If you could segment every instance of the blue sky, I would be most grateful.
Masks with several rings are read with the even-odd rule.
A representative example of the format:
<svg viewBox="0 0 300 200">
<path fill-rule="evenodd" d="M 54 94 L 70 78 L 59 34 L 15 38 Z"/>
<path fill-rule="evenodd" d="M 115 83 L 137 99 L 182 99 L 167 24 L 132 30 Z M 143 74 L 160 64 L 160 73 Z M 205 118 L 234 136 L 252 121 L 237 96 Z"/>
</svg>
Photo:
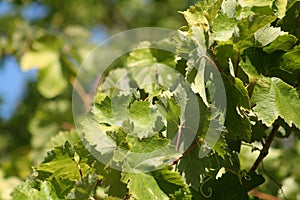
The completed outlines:
<svg viewBox="0 0 300 200">
<path fill-rule="evenodd" d="M 16 57 L 11 56 L 7 56 L 0 59 L 0 95 L 2 102 L 0 105 L 0 118 L 7 120 L 12 116 L 19 102 L 23 98 L 26 88 L 27 82 L 30 80 L 35 80 L 36 70 L 33 70 L 25 73 L 21 71 L 18 63 L 15 58 Z M 29 21 L 33 21 L 42 17 L 46 17 L 47 11 L 46 7 L 40 4 L 36 3 L 32 3 L 25 7 L 22 11 L 22 15 L 25 19 Z M 8 15 L 14 15 L 14 8 L 12 4 L 7 1 L 0 1 L 0 17 Z"/>
<path fill-rule="evenodd" d="M 2 102 L 0 105 L 0 118 L 7 120 L 12 116 L 18 104 L 23 97 L 26 91 L 26 86 L 28 81 L 36 80 L 36 69 L 28 72 L 22 72 L 18 63 L 13 56 L 7 56 L 0 59 L 0 95 Z M 46 17 L 50 9 L 39 3 L 34 2 L 24 7 L 21 13 L 24 19 L 30 21 L 34 21 L 41 18 Z M 91 42 L 96 44 L 104 40 L 108 35 L 104 27 L 100 25 L 96 27 L 93 27 L 91 31 L 92 33 Z M 8 15 L 14 15 L 14 8 L 12 4 L 7 1 L 0 1 L 0 17 Z"/>
<path fill-rule="evenodd" d="M 3 102 L 0 106 L 0 117 L 6 120 L 9 119 L 15 110 L 18 103 L 22 98 L 26 88 L 26 84 L 28 80 L 34 80 L 35 75 L 35 71 L 34 70 L 26 72 L 27 73 L 22 72 L 16 60 L 13 56 L 8 56 L 1 60 L 0 69 L 0 95 L 2 99 Z"/>
</svg>

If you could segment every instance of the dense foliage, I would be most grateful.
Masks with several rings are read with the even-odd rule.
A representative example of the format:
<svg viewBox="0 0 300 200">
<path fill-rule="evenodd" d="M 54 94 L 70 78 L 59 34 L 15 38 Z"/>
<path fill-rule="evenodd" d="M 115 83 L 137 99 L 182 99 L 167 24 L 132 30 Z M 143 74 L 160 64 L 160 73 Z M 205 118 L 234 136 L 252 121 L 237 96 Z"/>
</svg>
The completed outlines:
<svg viewBox="0 0 300 200">
<path fill-rule="evenodd" d="M 104 73 L 95 93 L 88 118 L 82 122 L 83 134 L 75 129 L 72 120 L 70 100 L 71 90 L 80 63 L 93 44 L 82 46 L 87 37 L 82 25 L 92 20 L 83 12 L 76 25 L 65 26 L 61 21 L 75 20 L 71 18 L 59 18 L 60 12 L 50 15 L 31 26 L 27 25 L 26 43 L 16 49 L 17 36 L 11 37 L 11 41 L 4 52 L 8 54 L 14 53 L 19 56 L 22 69 L 27 70 L 38 66 L 38 82 L 25 101 L 29 106 L 21 107 L 16 117 L 6 124 L 6 130 L 11 131 L 11 127 L 15 128 L 14 132 L 21 135 L 22 130 L 18 130 L 20 119 L 26 113 L 23 123 L 28 123 L 28 131 L 32 134 L 30 155 L 36 162 L 32 175 L 15 188 L 12 194 L 13 199 L 231 199 L 240 200 L 259 197 L 266 200 L 271 195 L 296 200 L 300 186 L 300 179 L 297 167 L 299 156 L 300 103 L 299 88 L 300 82 L 299 37 L 300 1 L 271 0 L 261 1 L 212 0 L 199 2 L 181 13 L 188 24 L 178 30 L 178 37 L 167 38 L 162 43 L 173 48 L 174 53 L 155 49 L 156 44 L 145 42 L 141 43 L 139 48 L 125 55 L 112 64 L 110 70 Z M 19 154 L 17 161 L 1 166 L 8 175 L 12 167 L 20 167 L 20 162 L 30 162 Z M 44 19 L 52 26 L 50 34 L 38 26 Z M 107 20 L 107 28 L 118 22 L 121 15 L 117 14 Z M 135 153 L 149 153 L 148 157 L 132 161 L 130 156 Z M 105 140 L 96 145 L 90 135 L 109 138 L 110 144 Z M 118 90 L 121 78 L 123 88 L 126 84 L 133 89 L 126 91 Z M 151 169 L 157 160 L 164 160 L 158 169 Z M 109 160 L 109 164 L 100 162 L 97 158 L 102 156 Z M 72 12 L 76 7 L 74 3 L 74 7 L 70 6 L 61 12 Z M 110 14 L 104 12 L 92 18 L 97 19 Z M 48 1 L 49 8 L 54 9 L 57 5 Z M 161 155 L 155 152 L 163 148 L 165 154 Z M 83 104 L 84 97 L 91 98 L 90 94 L 82 94 Z M 211 135 L 218 136 L 217 141 L 213 142 Z M 109 10 L 108 3 L 103 6 L 104 11 Z M 146 84 L 149 76 L 153 84 Z M 119 5 L 121 11 L 123 6 L 122 1 Z M 192 141 L 187 135 L 193 134 Z M 151 5 L 161 2 L 152 1 Z M 90 1 L 92 6 L 97 2 Z M 149 23 L 146 25 L 162 25 Z M 143 10 L 134 14 L 139 15 Z M 149 169 L 146 173 L 142 169 Z M 46 156 L 45 149 L 49 150 Z"/>
</svg>

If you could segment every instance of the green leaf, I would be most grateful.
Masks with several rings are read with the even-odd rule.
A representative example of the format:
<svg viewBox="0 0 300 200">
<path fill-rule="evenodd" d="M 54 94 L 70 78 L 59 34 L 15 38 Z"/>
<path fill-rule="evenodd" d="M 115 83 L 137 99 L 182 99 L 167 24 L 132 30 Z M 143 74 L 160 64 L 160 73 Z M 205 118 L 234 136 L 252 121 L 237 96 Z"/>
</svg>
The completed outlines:
<svg viewBox="0 0 300 200">
<path fill-rule="evenodd" d="M 250 141 L 251 137 L 251 126 L 250 121 L 248 117 L 244 112 L 243 109 L 249 109 L 250 107 L 249 103 L 250 99 L 249 98 L 248 93 L 243 83 L 240 79 L 237 78 L 233 79 L 229 78 L 225 78 L 224 81 L 226 90 L 227 102 L 227 110 L 225 122 L 225 125 L 230 135 L 237 139 L 246 141 Z"/>
<path fill-rule="evenodd" d="M 156 135 L 155 135 L 152 137 L 145 138 L 141 139 L 139 139 L 133 136 L 128 135 L 126 139 L 130 147 L 131 152 L 142 153 L 147 153 L 162 149 L 163 148 L 169 145 L 170 142 L 171 141 L 165 138 L 161 138 Z M 145 160 L 146 160 L 146 158 L 142 158 Z"/>
<path fill-rule="evenodd" d="M 160 188 L 154 177 L 148 174 L 138 173 L 127 173 L 123 172 L 121 181 L 124 183 L 128 184 L 128 187 L 129 193 L 133 198 L 140 199 L 144 199 L 155 200 L 159 199 L 160 200 L 169 199 L 167 195 Z"/>
<path fill-rule="evenodd" d="M 39 70 L 38 77 L 38 89 L 41 94 L 46 98 L 51 98 L 55 97 L 60 94 L 62 94 L 65 90 L 67 86 L 67 83 L 63 76 L 63 75 L 59 61 L 55 61 L 50 65 L 46 66 L 43 68 Z"/>
<path fill-rule="evenodd" d="M 299 1 L 295 1 L 289 4 L 289 8 L 286 13 L 286 14 L 278 23 L 282 28 L 283 30 L 295 35 L 295 36 L 299 37 L 299 26 L 297 29 L 297 24 L 296 26 L 298 16 L 298 12 L 300 8 L 300 3 Z"/>
<path fill-rule="evenodd" d="M 283 33 L 279 27 L 273 27 L 268 25 L 264 27 L 255 32 L 254 36 L 257 43 L 258 42 L 261 46 L 265 46 L 269 44 L 275 40 L 278 37 L 286 34 L 284 31 Z"/>
<path fill-rule="evenodd" d="M 250 0 L 242 0 L 244 1 L 239 1 L 239 3 L 240 3 L 242 7 L 250 7 L 259 6 L 257 7 L 271 6 L 274 0 L 266 0 L 262 1 Z"/>
<path fill-rule="evenodd" d="M 208 157 L 200 158 L 199 157 L 198 153 L 200 149 L 198 147 L 193 150 L 194 151 L 189 152 L 186 156 L 182 158 L 178 166 L 178 171 L 179 169 L 180 173 L 184 173 L 186 181 L 187 184 L 191 184 L 191 187 L 195 190 L 199 190 L 200 184 L 200 177 L 201 175 L 205 175 L 205 168 L 211 167 L 209 162 Z"/>
<path fill-rule="evenodd" d="M 219 11 L 221 6 L 222 2 L 221 0 L 214 0 L 212 1 L 206 1 L 200 2 L 194 6 L 191 6 L 187 11 L 181 12 L 184 16 L 190 27 L 191 26 L 198 25 L 202 25 L 204 30 L 208 30 L 206 29 L 212 24 L 215 17 Z"/>
<path fill-rule="evenodd" d="M 229 66 L 229 62 L 230 60 L 233 64 L 233 66 L 236 66 L 236 63 L 238 59 L 238 50 L 235 45 L 231 44 L 222 43 L 218 43 L 218 44 L 215 48 L 215 52 L 219 62 L 219 67 L 220 67 L 222 71 L 227 72 L 228 74 L 230 73 Z"/>
<path fill-rule="evenodd" d="M 200 47 L 194 50 L 190 53 L 190 58 L 187 63 L 187 71 L 186 75 L 187 79 L 191 82 L 191 87 L 194 92 L 199 94 L 205 104 L 208 106 L 207 97 L 205 87 L 205 76 L 204 78 L 205 73 L 205 69 L 207 65 L 207 58 L 203 57 L 205 54 L 204 50 L 202 46 L 198 46 Z"/>
<path fill-rule="evenodd" d="M 139 48 L 143 48 L 144 49 L 139 49 L 134 51 L 130 53 L 130 55 L 127 59 L 127 65 L 130 67 L 138 67 L 142 65 L 152 64 L 157 63 L 157 59 L 154 57 L 153 56 L 150 47 L 150 43 L 148 42 L 144 42 L 139 45 Z"/>
<path fill-rule="evenodd" d="M 237 42 L 237 45 L 240 49 L 248 47 L 253 45 L 252 42 L 252 38 L 256 31 L 266 26 L 276 19 L 276 17 L 275 15 L 271 15 L 255 14 L 256 15 L 252 15 L 239 21 L 238 26 L 239 30 L 237 35 L 235 36 L 235 40 L 233 41 Z"/>
<path fill-rule="evenodd" d="M 155 126 L 155 122 L 158 116 L 157 115 L 157 110 L 150 108 L 150 102 L 146 101 L 135 101 L 131 106 L 129 110 L 130 116 L 130 118 L 133 122 L 134 127 L 134 131 L 140 139 L 148 136 L 152 133 Z"/>
<path fill-rule="evenodd" d="M 48 41 L 43 41 L 43 43 L 37 42 L 32 45 L 36 48 L 25 52 L 21 59 L 21 66 L 24 71 L 29 70 L 33 68 L 39 68 L 38 77 L 38 89 L 41 94 L 46 98 L 52 98 L 64 92 L 67 86 L 67 82 L 64 78 L 63 73 L 61 68 L 60 57 L 57 47 L 52 49 L 47 42 Z M 48 38 L 42 38 L 45 39 L 50 39 Z M 50 38 L 53 40 L 55 38 Z"/>
<path fill-rule="evenodd" d="M 222 14 L 219 14 L 214 21 L 212 28 L 212 36 L 214 40 L 219 41 L 228 41 L 232 36 L 234 32 L 234 29 L 237 25 L 237 23 L 235 19 L 234 18 L 230 18 L 226 15 Z"/>
<path fill-rule="evenodd" d="M 230 172 L 226 172 L 221 178 L 217 179 L 211 176 L 204 181 L 201 186 L 200 191 L 196 194 L 205 199 L 211 199 L 226 200 L 230 199 L 231 200 L 235 200 L 248 199 L 248 192 L 254 188 L 260 185 L 264 182 L 264 178 L 262 176 L 252 172 L 249 173 L 243 172 L 240 174 L 235 174 Z"/>
<path fill-rule="evenodd" d="M 66 141 L 67 141 L 73 145 L 78 144 L 76 143 L 80 142 L 80 138 L 78 134 L 75 130 L 71 129 L 73 130 L 67 131 L 61 131 L 57 134 L 55 136 L 51 137 L 50 141 L 47 144 L 47 148 L 50 149 L 51 149 L 58 146 L 64 145 Z"/>
<path fill-rule="evenodd" d="M 126 195 L 127 190 L 126 186 L 127 187 L 126 183 L 121 182 L 121 171 L 116 170 L 111 168 L 109 168 L 104 171 L 100 173 L 103 174 L 104 178 L 101 185 L 104 187 L 107 187 L 107 190 L 105 191 L 109 196 L 113 197 L 117 197 L 123 199 Z"/>
<path fill-rule="evenodd" d="M 285 35 L 281 35 L 276 38 L 271 44 L 263 48 L 264 51 L 270 54 L 271 53 L 278 50 L 287 51 L 293 47 L 296 43 L 297 42 L 297 38 L 296 37 L 292 35 L 287 34 Z"/>
<path fill-rule="evenodd" d="M 94 196 L 95 188 L 96 184 L 98 181 L 98 177 L 97 175 L 93 173 L 94 174 L 88 174 L 80 179 L 75 185 L 75 187 L 74 185 L 75 191 L 70 193 L 67 195 L 67 199 L 89 199 L 90 196 Z"/>
<path fill-rule="evenodd" d="M 287 9 L 288 0 L 275 0 L 274 3 L 277 9 L 278 14 L 279 18 L 280 18 L 284 17 Z"/>
<path fill-rule="evenodd" d="M 235 0 L 224 0 L 221 7 L 222 8 L 222 12 L 227 15 L 227 17 L 231 18 L 235 16 L 236 11 L 237 1 Z"/>
<path fill-rule="evenodd" d="M 122 68 L 118 68 L 110 71 L 107 77 L 106 76 L 104 81 L 100 86 L 99 84 L 99 88 L 100 90 L 105 92 L 110 96 L 115 95 L 120 93 L 118 92 L 124 92 L 124 93 L 128 92 L 130 88 L 130 84 L 129 73 L 127 69 Z"/>
<path fill-rule="evenodd" d="M 157 168 L 154 167 L 160 168 L 169 164 L 173 160 L 181 156 L 181 153 L 176 150 L 174 146 L 170 145 L 170 139 L 162 138 L 157 135 L 150 137 L 141 139 L 128 135 L 126 139 L 130 151 L 125 155 L 121 155 L 122 159 L 119 158 L 119 160 L 124 161 L 123 166 L 123 170 L 132 171 L 151 171 Z"/>
<path fill-rule="evenodd" d="M 282 57 L 282 62 L 280 66 L 280 68 L 286 71 L 300 75 L 300 46 L 296 46 L 295 48 L 290 51 L 286 52 Z"/>
<path fill-rule="evenodd" d="M 57 200 L 61 199 L 57 197 L 56 192 L 49 182 L 45 181 L 41 182 L 40 185 L 40 190 L 33 188 L 33 182 L 27 181 L 26 182 L 16 188 L 12 194 L 13 199 L 18 200 Z"/>
<path fill-rule="evenodd" d="M 176 195 L 176 191 L 178 193 L 177 191 L 181 191 L 181 194 L 183 194 L 182 198 L 183 198 L 190 193 L 188 187 L 188 186 L 183 179 L 181 175 L 177 172 L 171 171 L 171 170 L 167 168 L 163 168 L 163 169 L 158 170 L 151 172 L 151 173 L 156 180 L 159 186 L 164 192 L 165 193 L 169 195 L 169 196 L 173 194 Z"/>
<path fill-rule="evenodd" d="M 53 136 L 60 130 L 61 130 L 65 123 L 72 123 L 72 115 L 70 111 L 71 109 L 70 102 L 66 100 L 55 100 L 57 101 L 52 101 L 45 103 L 40 104 L 34 116 L 29 123 L 29 130 L 32 134 L 32 138 L 31 143 L 34 148 L 38 150 L 44 149 L 52 136 Z M 36 159 L 40 159 L 38 152 L 35 153 Z"/>
<path fill-rule="evenodd" d="M 74 187 L 75 182 L 68 179 L 60 178 L 62 177 L 58 177 L 56 178 L 52 178 L 50 182 L 53 188 L 55 188 L 56 193 L 59 199 L 65 199 L 66 196 Z"/>
<path fill-rule="evenodd" d="M 265 77 L 258 80 L 253 92 L 252 96 L 251 101 L 254 106 L 254 111 L 260 120 L 269 127 L 270 127 L 279 116 L 284 119 L 284 120 L 290 127 L 293 124 L 300 129 L 300 117 L 298 112 L 300 109 L 300 101 L 299 92 L 296 91 L 296 89 L 281 80 L 281 79 L 274 77 L 271 78 Z"/>
<path fill-rule="evenodd" d="M 169 88 L 173 86 L 175 84 L 178 77 L 178 72 L 175 71 L 172 67 L 159 63 L 155 63 L 151 64 L 142 64 L 132 69 L 131 69 L 130 73 L 140 89 L 144 89 L 146 93 L 152 94 L 162 88 Z"/>
<path fill-rule="evenodd" d="M 79 165 L 73 160 L 74 151 L 71 146 L 67 141 L 64 146 L 53 148 L 55 149 L 50 152 L 48 152 L 48 154 L 44 161 L 38 166 L 36 168 L 39 174 L 39 178 L 45 178 L 50 177 L 48 178 L 54 177 L 59 178 L 59 177 L 73 181 L 79 180 L 80 176 L 80 172 L 79 167 L 84 175 L 85 174 L 86 174 L 90 167 L 85 163 L 80 163 Z"/>
<path fill-rule="evenodd" d="M 172 139 L 176 135 L 178 131 L 178 127 L 180 123 L 180 118 L 181 110 L 180 106 L 176 101 L 174 97 L 171 97 L 166 99 L 164 98 L 160 98 L 160 100 L 161 104 L 158 104 L 158 108 L 163 115 L 164 115 L 167 120 L 167 138 Z"/>
<path fill-rule="evenodd" d="M 36 50 L 30 50 L 25 52 L 21 59 L 21 66 L 22 70 L 26 71 L 31 69 L 34 68 L 40 69 L 44 68 L 48 66 L 53 66 L 53 64 L 57 63 L 57 62 L 59 58 L 59 54 L 55 51 L 54 50 L 45 48 L 46 49 Z"/>
</svg>

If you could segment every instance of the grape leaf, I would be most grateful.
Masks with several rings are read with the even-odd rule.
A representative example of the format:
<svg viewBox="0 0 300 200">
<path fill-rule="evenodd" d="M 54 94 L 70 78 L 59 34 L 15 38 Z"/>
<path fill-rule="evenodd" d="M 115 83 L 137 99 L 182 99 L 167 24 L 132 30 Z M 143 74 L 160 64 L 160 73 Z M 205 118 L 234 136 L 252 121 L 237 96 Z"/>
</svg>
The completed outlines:
<svg viewBox="0 0 300 200">
<path fill-rule="evenodd" d="M 67 83 L 63 76 L 59 57 L 61 57 L 55 48 L 50 48 L 47 43 L 36 42 L 34 45 L 35 49 L 32 49 L 25 52 L 21 59 L 21 66 L 24 71 L 29 70 L 33 68 L 39 68 L 38 77 L 38 89 L 41 94 L 46 98 L 52 98 L 64 92 L 67 86 Z"/>
<path fill-rule="evenodd" d="M 230 172 L 226 172 L 221 178 L 217 179 L 210 177 L 205 180 L 201 185 L 200 190 L 197 194 L 204 199 L 206 199 L 235 200 L 248 199 L 248 192 L 254 188 L 260 185 L 264 182 L 264 178 L 262 176 L 252 172 L 244 174 L 239 174 L 237 175 Z"/>
<path fill-rule="evenodd" d="M 138 67 L 144 65 L 157 63 L 157 62 L 156 58 L 152 55 L 151 49 L 148 47 L 150 47 L 150 43 L 148 42 L 144 42 L 139 45 L 139 48 L 143 48 L 134 51 L 130 53 L 130 55 L 127 59 L 127 65 L 130 67 Z"/>
<path fill-rule="evenodd" d="M 280 68 L 291 73 L 295 73 L 299 75 L 300 75 L 300 46 L 296 46 L 295 48 L 290 51 L 286 52 L 282 57 L 282 62 Z"/>
<path fill-rule="evenodd" d="M 67 199 L 76 199 L 74 200 L 81 199 L 87 199 L 91 196 L 93 196 L 93 193 L 98 180 L 98 176 L 97 175 L 93 173 L 94 174 L 88 174 L 80 179 L 75 185 L 74 187 L 75 191 L 68 194 L 66 198 Z"/>
<path fill-rule="evenodd" d="M 102 91 L 106 92 L 106 94 L 111 95 L 119 94 L 119 92 L 128 93 L 130 89 L 130 82 L 129 73 L 127 69 L 123 68 L 116 68 L 118 69 L 111 70 L 108 75 L 105 79 L 103 83 L 100 86 L 99 84 L 99 88 Z"/>
<path fill-rule="evenodd" d="M 271 6 L 274 0 L 269 0 L 259 1 L 259 2 L 255 0 L 242 0 L 244 1 L 239 1 L 240 5 L 243 7 L 250 7 L 259 6 L 257 7 Z"/>
<path fill-rule="evenodd" d="M 295 88 L 292 87 L 278 78 L 274 77 L 271 78 L 267 77 L 263 77 L 257 81 L 256 85 L 255 85 L 251 99 L 252 105 L 255 106 L 253 110 L 261 121 L 269 127 L 273 124 L 273 123 L 279 116 L 284 119 L 285 122 L 291 127 L 293 123 L 296 127 L 300 128 L 300 117 L 298 113 L 300 109 L 300 101 L 299 92 L 297 92 Z"/>
<path fill-rule="evenodd" d="M 169 195 L 169 196 L 173 194 L 176 195 L 176 192 L 181 191 L 181 194 L 185 196 L 181 197 L 183 198 L 190 193 L 188 186 L 184 181 L 181 175 L 177 172 L 171 171 L 171 170 L 167 168 L 163 168 L 163 169 L 158 170 L 151 172 L 151 173 L 156 180 L 159 186 L 165 193 Z"/>
<path fill-rule="evenodd" d="M 22 200 L 26 199 L 31 200 L 57 200 L 61 199 L 57 197 L 55 189 L 54 189 L 50 183 L 46 181 L 42 181 L 40 184 L 40 190 L 33 188 L 33 184 L 35 183 L 28 181 L 27 181 L 20 185 L 13 191 L 12 195 L 13 199 L 18 200 Z"/>
<path fill-rule="evenodd" d="M 107 169 L 101 172 L 101 173 L 104 177 L 104 178 L 101 184 L 104 187 L 108 187 L 106 191 L 105 192 L 111 197 L 116 197 L 124 199 L 125 195 L 126 197 L 127 188 L 126 183 L 121 182 L 121 172 L 117 170 L 110 168 Z"/>
<path fill-rule="evenodd" d="M 293 47 L 296 43 L 297 42 L 297 38 L 296 37 L 292 35 L 287 34 L 285 35 L 281 35 L 276 38 L 271 44 L 263 48 L 264 51 L 270 54 L 271 53 L 278 50 L 287 51 Z"/>
<path fill-rule="evenodd" d="M 156 181 L 154 177 L 148 174 L 138 173 L 128 173 L 122 172 L 122 176 L 121 180 L 122 182 L 127 184 L 128 186 L 129 193 L 133 198 L 140 199 L 144 199 L 155 200 L 159 199 L 160 200 L 169 199 L 167 195 L 161 189 Z"/>
<path fill-rule="evenodd" d="M 203 53 L 200 49 L 204 48 L 201 45 L 200 47 L 194 50 L 190 53 L 191 58 L 188 60 L 187 65 L 187 73 L 186 75 L 187 79 L 191 81 L 191 87 L 194 92 L 199 94 L 205 104 L 208 106 L 207 98 L 206 95 L 205 86 L 204 75 L 207 62 L 206 58 L 203 57 Z M 201 54 L 202 54 L 202 55 L 198 55 Z"/>
<path fill-rule="evenodd" d="M 67 87 L 67 83 L 63 76 L 62 70 L 61 69 L 61 65 L 59 61 L 57 61 L 52 63 L 52 65 L 47 66 L 39 70 L 38 77 L 38 89 L 41 94 L 46 98 L 52 98 L 58 95 L 63 93 Z"/>
<path fill-rule="evenodd" d="M 273 41 L 278 37 L 286 34 L 285 32 L 281 31 L 280 27 L 273 27 L 269 25 L 268 25 L 264 27 L 255 32 L 254 36 L 256 41 L 263 46 L 265 46 L 269 44 Z"/>
<path fill-rule="evenodd" d="M 253 45 L 252 42 L 253 44 L 252 38 L 255 33 L 255 32 L 269 24 L 276 19 L 276 16 L 274 15 L 269 15 L 255 14 L 243 19 L 238 22 L 238 26 L 239 30 L 237 35 L 235 36 L 234 41 L 235 42 L 236 42 L 239 49 L 242 49 Z"/>
<path fill-rule="evenodd" d="M 194 6 L 191 6 L 187 11 L 181 12 L 184 16 L 189 26 L 193 26 L 198 24 L 202 25 L 204 30 L 208 30 L 207 29 L 212 23 L 213 25 L 213 21 L 215 18 L 220 9 L 222 2 L 221 0 L 215 0 L 211 1 L 206 1 L 200 2 Z"/>
<path fill-rule="evenodd" d="M 236 9 L 237 3 L 235 0 L 226 0 L 224 1 L 223 2 L 221 6 L 222 10 L 222 12 L 225 14 L 230 18 L 234 17 L 235 13 L 236 13 Z"/>
<path fill-rule="evenodd" d="M 284 17 L 287 9 L 288 0 L 275 0 L 274 3 L 277 9 L 278 15 L 279 19 L 280 18 Z"/>
<path fill-rule="evenodd" d="M 80 178 L 80 173 L 78 163 L 77 163 L 73 160 L 74 150 L 71 145 L 67 142 L 63 145 L 64 146 L 54 148 L 52 151 L 48 152 L 48 154 L 44 161 L 38 166 L 37 165 L 36 169 L 39 174 L 38 177 L 41 179 L 46 178 L 50 178 L 54 177 L 58 178 L 60 177 L 71 180 L 71 181 L 75 181 Z M 82 162 L 84 163 L 80 164 L 80 168 L 83 174 L 87 173 L 90 167 L 86 163 Z"/>
<path fill-rule="evenodd" d="M 235 138 L 246 141 L 250 141 L 251 137 L 251 124 L 249 119 L 243 111 L 243 109 L 249 109 L 250 107 L 249 102 L 249 98 L 248 93 L 243 83 L 240 79 L 236 78 L 235 79 L 229 78 L 225 78 L 224 81 L 226 90 L 227 102 L 227 110 L 225 122 L 225 125 L 230 135 L 231 135 Z M 232 122 L 236 122 L 237 123 L 232 123 Z"/>
<path fill-rule="evenodd" d="M 50 138 L 60 130 L 61 130 L 65 123 L 72 123 L 72 115 L 70 111 L 71 109 L 70 102 L 66 100 L 56 100 L 49 102 L 40 104 L 32 119 L 30 120 L 29 125 L 29 131 L 31 132 L 32 136 L 31 144 L 36 150 L 40 150 L 45 148 L 47 143 L 48 143 Z M 41 155 L 39 152 L 34 152 L 36 159 L 39 160 Z"/>
<path fill-rule="evenodd" d="M 128 146 L 130 146 L 130 151 L 125 155 L 120 155 L 123 157 L 122 161 L 126 161 L 123 165 L 123 170 L 132 171 L 153 171 L 154 169 L 163 167 L 169 164 L 173 160 L 181 156 L 181 153 L 177 151 L 173 145 L 170 145 L 170 140 L 165 138 L 161 138 L 156 135 L 148 138 L 139 139 L 131 136 L 127 136 Z"/>
<path fill-rule="evenodd" d="M 154 107 L 150 108 L 150 102 L 148 101 L 135 101 L 131 106 L 129 110 L 130 115 L 130 119 L 132 120 L 134 128 L 134 133 L 140 138 L 149 137 L 147 136 L 151 135 L 155 126 L 155 123 L 158 117 L 157 109 L 153 108 Z"/>
<path fill-rule="evenodd" d="M 214 40 L 219 41 L 228 41 L 232 36 L 234 32 L 234 29 L 237 25 L 237 23 L 235 19 L 234 18 L 230 18 L 226 15 L 222 14 L 219 14 L 214 21 L 212 28 L 212 36 Z"/>
<path fill-rule="evenodd" d="M 73 130 L 67 131 L 61 131 L 57 134 L 54 136 L 52 136 L 50 140 L 47 144 L 47 149 L 49 149 L 49 150 L 55 147 L 63 145 L 67 141 L 73 145 L 77 144 L 80 140 L 80 138 L 78 134 L 75 130 L 71 129 Z"/>
<path fill-rule="evenodd" d="M 200 177 L 201 175 L 205 175 L 205 168 L 216 168 L 220 166 L 210 166 L 209 159 L 208 157 L 200 158 L 199 157 L 198 153 L 200 149 L 200 148 L 197 147 L 192 151 L 184 157 L 181 160 L 178 166 L 178 169 L 180 173 L 185 175 L 186 182 L 187 184 L 191 184 L 191 186 L 193 189 L 198 191 L 200 186 Z"/>
<path fill-rule="evenodd" d="M 74 187 L 75 182 L 68 179 L 60 178 L 62 177 L 58 177 L 56 178 L 52 178 L 50 181 L 51 184 L 55 190 L 58 197 L 58 198 L 63 199 L 66 197 L 66 196 Z"/>
<path fill-rule="evenodd" d="M 158 108 L 160 112 L 166 118 L 167 122 L 167 132 L 166 137 L 170 139 L 171 139 L 176 135 L 178 131 L 178 127 L 180 123 L 180 118 L 181 110 L 180 106 L 176 101 L 174 97 L 169 97 L 171 98 L 165 97 L 161 97 L 158 105 Z"/>
<path fill-rule="evenodd" d="M 235 45 L 231 44 L 223 43 L 218 43 L 218 44 L 215 48 L 215 52 L 219 62 L 218 64 L 222 71 L 229 73 L 229 62 L 231 59 L 231 61 L 235 67 L 238 59 L 238 50 Z"/>
<path fill-rule="evenodd" d="M 296 25 L 297 21 L 298 11 L 300 7 L 300 2 L 298 1 L 294 1 L 289 5 L 289 9 L 287 11 L 285 15 L 278 23 L 278 25 L 282 27 L 283 30 L 291 33 L 298 37 L 299 35 L 299 27 L 298 29 Z"/>
</svg>

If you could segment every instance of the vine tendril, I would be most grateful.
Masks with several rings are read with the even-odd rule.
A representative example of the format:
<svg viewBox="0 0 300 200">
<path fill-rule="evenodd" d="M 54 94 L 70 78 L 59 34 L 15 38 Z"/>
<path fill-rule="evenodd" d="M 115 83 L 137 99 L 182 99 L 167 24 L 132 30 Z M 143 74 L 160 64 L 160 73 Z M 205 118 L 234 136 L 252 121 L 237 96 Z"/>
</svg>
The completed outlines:
<svg viewBox="0 0 300 200">
<path fill-rule="evenodd" d="M 212 179 L 212 176 L 210 175 L 208 175 L 208 178 L 204 181 L 203 182 L 200 186 L 200 192 L 204 197 L 209 198 L 212 196 L 213 192 L 211 187 L 209 187 L 208 186 L 207 191 L 209 194 L 205 194 L 203 191 L 203 188 L 204 184 L 208 182 L 208 181 Z"/>
</svg>

